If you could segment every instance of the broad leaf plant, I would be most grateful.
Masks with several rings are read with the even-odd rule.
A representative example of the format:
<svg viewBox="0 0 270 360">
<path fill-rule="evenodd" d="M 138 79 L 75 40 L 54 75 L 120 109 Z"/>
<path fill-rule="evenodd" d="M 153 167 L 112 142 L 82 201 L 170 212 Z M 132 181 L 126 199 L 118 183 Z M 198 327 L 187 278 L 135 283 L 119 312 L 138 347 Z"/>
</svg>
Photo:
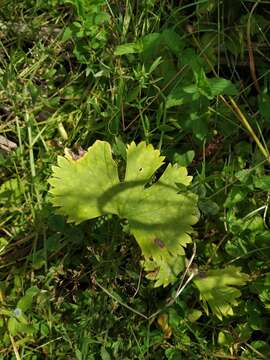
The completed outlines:
<svg viewBox="0 0 270 360">
<path fill-rule="evenodd" d="M 192 242 L 192 226 L 199 220 L 199 214 L 197 206 L 197 196 L 188 189 L 193 177 L 187 175 L 187 168 L 169 164 L 160 177 L 156 173 L 164 163 L 164 157 L 160 156 L 160 152 L 144 142 L 137 145 L 133 142 L 127 146 L 125 175 L 122 180 L 119 176 L 118 165 L 112 156 L 112 151 L 109 143 L 102 141 L 97 141 L 80 157 L 74 157 L 66 150 L 66 157 L 58 156 L 58 165 L 53 167 L 53 175 L 49 181 L 51 185 L 52 203 L 57 207 L 60 214 L 67 216 L 69 222 L 80 223 L 84 221 L 108 214 L 113 214 L 128 221 L 130 231 L 136 240 L 141 249 L 143 257 L 142 265 L 147 273 L 147 278 L 155 281 L 155 286 L 165 286 L 176 281 L 180 272 L 184 270 L 186 245 Z M 216 298 L 215 283 L 199 280 L 194 282 L 201 293 L 202 300 L 208 302 L 213 312 L 219 317 L 232 313 L 230 304 L 234 305 L 239 292 L 230 287 L 223 286 L 222 291 L 226 296 Z M 227 284 L 234 285 L 244 284 L 246 277 L 239 272 L 237 274 L 237 282 L 233 280 L 234 275 L 232 270 L 229 274 L 232 280 L 226 280 Z M 218 280 L 218 272 L 223 270 L 216 270 L 215 276 Z"/>
</svg>

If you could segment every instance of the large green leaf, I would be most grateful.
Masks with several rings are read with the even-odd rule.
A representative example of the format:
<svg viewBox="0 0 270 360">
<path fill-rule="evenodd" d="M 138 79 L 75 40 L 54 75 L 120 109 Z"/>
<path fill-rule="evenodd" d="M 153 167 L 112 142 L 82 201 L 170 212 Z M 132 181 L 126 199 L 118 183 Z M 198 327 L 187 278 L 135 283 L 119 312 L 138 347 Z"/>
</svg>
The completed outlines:
<svg viewBox="0 0 270 360">
<path fill-rule="evenodd" d="M 163 285 L 165 286 L 174 281 L 184 266 L 183 257 L 186 244 L 191 242 L 190 234 L 192 230 L 191 226 L 198 221 L 197 196 L 186 189 L 192 178 L 188 175 L 185 167 L 168 165 L 163 174 L 157 181 L 153 183 L 153 176 L 163 163 L 164 157 L 160 156 L 160 152 L 144 142 L 137 145 L 133 142 L 127 148 L 127 156 L 125 177 L 123 181 L 119 180 L 117 165 L 112 156 L 110 145 L 106 142 L 96 141 L 94 145 L 88 149 L 84 156 L 74 161 L 70 155 L 58 158 L 58 166 L 53 166 L 53 176 L 50 180 L 53 204 L 58 207 L 60 213 L 68 216 L 68 220 L 77 223 L 106 214 L 111 213 L 128 220 L 130 230 L 140 246 L 145 260 L 143 263 L 146 270 L 151 272 L 147 276 L 156 281 L 156 286 Z M 178 188 L 181 183 L 181 192 Z"/>
<path fill-rule="evenodd" d="M 241 273 L 238 267 L 231 266 L 223 269 L 210 270 L 203 275 L 203 277 L 195 279 L 194 282 L 199 289 L 201 298 L 203 302 L 205 311 L 208 315 L 208 311 L 207 302 L 211 309 L 214 314 L 220 319 L 224 316 L 233 315 L 233 306 L 237 305 L 237 298 L 241 296 L 241 291 L 233 286 L 241 286 L 245 284 L 248 279 L 248 275 Z"/>
</svg>

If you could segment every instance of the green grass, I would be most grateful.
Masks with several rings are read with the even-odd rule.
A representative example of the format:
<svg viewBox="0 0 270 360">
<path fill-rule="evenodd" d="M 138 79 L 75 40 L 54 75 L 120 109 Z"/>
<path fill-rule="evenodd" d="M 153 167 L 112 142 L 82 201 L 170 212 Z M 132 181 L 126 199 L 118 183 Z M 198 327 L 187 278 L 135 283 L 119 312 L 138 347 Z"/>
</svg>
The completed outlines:
<svg viewBox="0 0 270 360">
<path fill-rule="evenodd" d="M 139 1 L 27 0 L 21 1 L 3 0 L 0 7 L 0 264 L 0 359 L 63 359 L 67 360 L 150 359 L 266 359 L 270 358 L 269 335 L 270 282 L 269 255 L 269 161 L 268 157 L 270 109 L 269 104 L 269 53 L 270 25 L 266 1 L 181 1 L 149 0 Z M 98 139 L 108 141 L 112 146 L 115 157 L 121 162 L 124 146 L 132 141 L 152 143 L 171 162 L 186 166 L 193 177 L 191 189 L 198 194 L 201 216 L 192 236 L 197 249 L 193 267 L 198 269 L 203 279 L 204 272 L 236 265 L 250 278 L 242 288 L 233 315 L 220 319 L 206 309 L 194 284 L 190 282 L 172 306 L 165 306 L 175 294 L 180 282 L 164 288 L 154 288 L 140 267 L 141 253 L 125 222 L 109 216 L 87 221 L 77 226 L 70 224 L 52 208 L 48 182 L 58 155 L 64 155 L 64 148 L 88 148 Z M 16 149 L 5 147 L 3 137 L 16 144 Z M 219 77 L 230 81 L 227 85 L 215 82 Z M 187 246 L 187 258 L 192 256 L 193 246 Z M 144 319 L 158 311 L 162 311 L 155 318 Z"/>
</svg>

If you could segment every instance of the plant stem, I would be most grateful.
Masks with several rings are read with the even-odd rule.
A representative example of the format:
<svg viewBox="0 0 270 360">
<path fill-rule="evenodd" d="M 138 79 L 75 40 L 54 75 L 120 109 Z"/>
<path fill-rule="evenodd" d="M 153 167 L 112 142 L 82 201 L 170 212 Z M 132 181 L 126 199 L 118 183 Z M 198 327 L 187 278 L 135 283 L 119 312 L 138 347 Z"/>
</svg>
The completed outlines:
<svg viewBox="0 0 270 360">
<path fill-rule="evenodd" d="M 252 128 L 249 123 L 247 119 L 232 97 L 229 97 L 231 103 L 241 122 L 248 132 L 253 139 L 256 143 L 264 157 L 266 158 L 269 163 L 270 163 L 269 153 L 268 149 L 267 149 L 264 147 Z"/>
</svg>

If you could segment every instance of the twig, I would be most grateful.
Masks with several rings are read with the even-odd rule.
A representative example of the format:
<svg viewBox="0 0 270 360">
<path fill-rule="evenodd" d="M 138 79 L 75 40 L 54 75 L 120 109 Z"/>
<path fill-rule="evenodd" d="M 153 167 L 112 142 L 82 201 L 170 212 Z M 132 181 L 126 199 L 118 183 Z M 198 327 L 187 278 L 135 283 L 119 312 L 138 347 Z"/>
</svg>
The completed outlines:
<svg viewBox="0 0 270 360">
<path fill-rule="evenodd" d="M 2 151 L 11 152 L 13 149 L 14 151 L 17 147 L 17 144 L 11 141 L 4 137 L 5 136 L 0 135 L 0 149 L 4 150 Z"/>
<path fill-rule="evenodd" d="M 175 296 L 163 307 L 158 310 L 154 313 L 149 316 L 147 316 L 123 302 L 123 301 L 119 299 L 111 293 L 104 287 L 95 279 L 95 284 L 104 292 L 110 297 L 129 310 L 138 315 L 142 317 L 146 320 L 150 320 L 154 318 L 159 314 L 166 308 L 174 304 L 176 300 L 180 295 L 188 284 L 193 278 L 197 273 L 196 271 L 192 271 L 185 283 L 184 284 L 184 280 L 192 264 L 196 254 L 196 244 L 194 243 L 192 256 L 191 257 L 189 261 L 185 271 L 182 277 L 179 285 L 176 292 Z"/>
<path fill-rule="evenodd" d="M 258 93 L 260 93 L 260 89 L 258 81 L 256 74 L 256 69 L 255 64 L 253 51 L 251 39 L 251 19 L 254 12 L 256 8 L 260 1 L 261 0 L 257 0 L 259 1 L 255 2 L 251 10 L 248 18 L 247 27 L 247 43 L 249 58 L 249 64 L 251 76 L 254 83 L 256 89 Z"/>
<path fill-rule="evenodd" d="M 16 360 L 21 360 L 21 358 L 18 351 L 16 344 L 12 335 L 10 334 L 9 334 L 13 349 L 15 354 Z"/>
<path fill-rule="evenodd" d="M 140 288 L 142 273 L 142 268 L 140 272 L 140 273 L 137 287 L 135 292 L 133 296 L 132 295 L 133 299 L 137 294 Z"/>
<path fill-rule="evenodd" d="M 129 310 L 142 317 L 147 320 L 149 320 L 149 317 L 148 317 L 142 313 L 131 307 L 125 303 L 121 300 L 119 299 L 111 293 L 105 288 L 95 279 L 95 284 L 104 292 L 110 297 L 116 301 Z"/>
</svg>

